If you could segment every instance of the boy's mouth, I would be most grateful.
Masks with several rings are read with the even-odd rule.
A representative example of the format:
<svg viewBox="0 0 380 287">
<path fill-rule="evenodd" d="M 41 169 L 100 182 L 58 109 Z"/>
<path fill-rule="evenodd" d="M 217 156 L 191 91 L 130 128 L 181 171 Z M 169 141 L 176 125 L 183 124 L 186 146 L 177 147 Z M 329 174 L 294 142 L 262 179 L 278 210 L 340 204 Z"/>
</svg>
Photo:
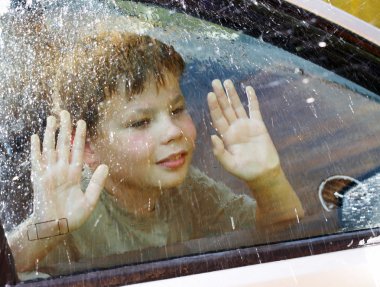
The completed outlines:
<svg viewBox="0 0 380 287">
<path fill-rule="evenodd" d="M 163 159 L 158 161 L 157 164 L 163 167 L 170 169 L 175 169 L 179 168 L 183 166 L 185 162 L 187 153 L 183 151 L 178 153 L 172 154 L 169 156 Z"/>
</svg>

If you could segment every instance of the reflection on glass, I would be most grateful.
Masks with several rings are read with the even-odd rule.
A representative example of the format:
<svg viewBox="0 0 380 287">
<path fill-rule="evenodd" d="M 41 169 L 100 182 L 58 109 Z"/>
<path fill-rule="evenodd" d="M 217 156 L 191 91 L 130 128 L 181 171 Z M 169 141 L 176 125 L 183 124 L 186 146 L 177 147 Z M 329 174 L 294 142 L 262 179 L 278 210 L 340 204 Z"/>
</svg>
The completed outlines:
<svg viewBox="0 0 380 287">
<path fill-rule="evenodd" d="M 362 180 L 358 185 L 345 191 L 343 195 L 341 215 L 342 219 L 342 224 L 345 230 L 353 230 L 380 227 L 380 198 L 378 194 L 380 182 L 380 175 L 378 172 Z"/>
<path fill-rule="evenodd" d="M 9 0 L 5 0 L 1 2 L 0 3 L 0 15 L 1 15 L 5 13 L 9 10 L 10 2 Z"/>
<path fill-rule="evenodd" d="M 27 248 L 28 252 L 36 251 L 42 262 L 24 267 L 54 275 L 221 249 L 234 248 L 278 240 L 287 240 L 339 231 L 342 225 L 332 213 L 324 213 L 318 197 L 318 185 L 331 175 L 341 174 L 357 178 L 376 167 L 379 135 L 376 125 L 378 107 L 376 95 L 317 66 L 252 37 L 172 11 L 131 2 L 119 2 L 117 10 L 95 1 L 48 2 L 43 17 L 36 11 L 27 21 L 31 35 L 22 29 L 24 19 L 9 13 L 2 19 L 3 31 L 1 41 L 1 74 L 6 81 L 1 83 L 2 105 L 10 108 L 1 110 L 2 130 L 2 161 L 8 164 L 2 168 L 3 186 L 2 199 L 2 216 L 10 228 L 29 216 L 34 188 L 34 214 L 40 217 L 25 224 L 35 240 L 40 235 L 61 234 L 60 224 L 38 225 L 48 209 L 52 212 L 47 220 L 66 218 L 71 232 L 50 245 L 60 245 L 46 257 L 35 248 Z M 56 187 L 65 186 L 55 203 L 44 198 L 53 177 Z M 286 223 L 281 230 L 267 228 L 276 212 L 294 224 Z M 44 141 L 42 156 L 36 136 L 32 142 L 32 160 L 29 164 L 29 136 L 37 132 Z M 72 143 L 72 173 L 66 173 L 59 160 L 69 161 L 68 146 Z M 236 96 L 230 81 L 223 88 L 220 82 L 210 83 L 215 78 L 232 79 L 240 96 Z M 278 164 L 277 149 L 284 172 L 270 173 Z M 300 222 L 303 212 L 292 189 L 298 194 L 307 216 Z M 23 245 L 22 234 L 13 248 L 17 254 Z M 247 86 L 254 86 L 260 104 L 260 114 L 252 91 Z M 58 119 L 60 126 L 55 159 L 55 133 Z M 149 35 L 169 45 L 140 36 L 126 32 Z M 107 192 L 101 192 L 100 201 L 92 211 L 102 186 Z M 278 192 L 277 185 L 282 193 L 261 197 L 263 189 L 267 194 Z M 271 182 L 254 181 L 263 176 Z M 81 180 L 82 154 L 85 166 Z M 71 116 L 76 129 L 70 131 Z M 32 165 L 33 188 L 29 180 Z M 87 142 L 84 123 L 79 118 L 87 122 Z M 66 193 L 68 185 L 76 193 Z M 73 212 L 60 215 L 60 209 Z M 186 65 L 182 75 L 182 56 Z M 46 119 L 51 112 L 58 117 Z M 15 231 L 21 233 L 24 222 Z M 258 203 L 259 212 L 249 190 Z M 65 109 L 71 113 L 59 113 Z"/>
</svg>

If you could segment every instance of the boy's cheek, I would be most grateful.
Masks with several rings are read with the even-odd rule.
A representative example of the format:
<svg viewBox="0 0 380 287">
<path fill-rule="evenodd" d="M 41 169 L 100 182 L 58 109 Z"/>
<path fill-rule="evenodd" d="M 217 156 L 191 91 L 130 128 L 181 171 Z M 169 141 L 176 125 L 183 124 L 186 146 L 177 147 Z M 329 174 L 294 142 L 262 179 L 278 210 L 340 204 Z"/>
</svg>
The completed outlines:
<svg viewBox="0 0 380 287">
<path fill-rule="evenodd" d="M 195 126 L 191 118 L 185 123 L 185 124 L 183 128 L 184 131 L 187 131 L 185 132 L 185 136 L 188 140 L 192 141 L 193 146 L 194 145 L 197 135 L 197 131 Z"/>
<path fill-rule="evenodd" d="M 125 156 L 130 158 L 133 159 L 133 158 L 138 159 L 142 157 L 147 156 L 152 148 L 153 145 L 151 137 L 144 135 L 135 135 L 119 142 L 118 145 L 122 154 L 121 156 Z"/>
<path fill-rule="evenodd" d="M 108 159 L 112 159 L 112 161 L 124 159 L 130 161 L 136 161 L 140 160 L 144 157 L 149 155 L 150 151 L 152 148 L 152 141 L 151 137 L 144 135 L 134 135 L 122 136 L 115 134 L 112 136 L 110 135 L 102 140 L 99 147 L 102 152 Z"/>
</svg>

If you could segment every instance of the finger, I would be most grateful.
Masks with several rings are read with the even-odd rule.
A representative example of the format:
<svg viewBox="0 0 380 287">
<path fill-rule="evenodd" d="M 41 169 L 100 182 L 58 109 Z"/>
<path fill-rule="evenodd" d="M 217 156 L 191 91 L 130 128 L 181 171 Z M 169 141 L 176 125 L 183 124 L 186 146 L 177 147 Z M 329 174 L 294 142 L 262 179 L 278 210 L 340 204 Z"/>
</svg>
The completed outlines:
<svg viewBox="0 0 380 287">
<path fill-rule="evenodd" d="M 210 92 L 207 97 L 208 104 L 213 125 L 213 126 L 220 135 L 222 135 L 226 132 L 229 127 L 229 124 L 224 116 L 224 115 L 221 110 L 215 94 L 211 92 Z"/>
<path fill-rule="evenodd" d="M 228 79 L 224 82 L 224 86 L 227 92 L 231 102 L 232 108 L 233 108 L 235 113 L 238 118 L 244 118 L 244 119 L 248 118 L 248 116 L 242 104 L 239 96 L 236 90 L 232 81 Z"/>
<path fill-rule="evenodd" d="M 251 119 L 255 119 L 258 120 L 263 121 L 259 106 L 259 104 L 255 91 L 251 86 L 247 86 L 246 89 L 249 105 L 249 115 Z"/>
<path fill-rule="evenodd" d="M 53 116 L 49 116 L 47 119 L 47 125 L 45 131 L 43 142 L 43 150 L 42 157 L 43 161 L 50 165 L 56 162 L 55 143 L 56 122 L 56 118 Z"/>
<path fill-rule="evenodd" d="M 40 146 L 40 141 L 38 135 L 34 134 L 31 138 L 31 164 L 32 172 L 40 172 L 42 169 L 42 162 Z"/>
<path fill-rule="evenodd" d="M 95 171 L 91 178 L 90 182 L 86 190 L 85 195 L 86 202 L 88 207 L 90 211 L 94 209 L 98 201 L 100 194 L 104 187 L 106 178 L 107 178 L 108 174 L 108 167 L 105 165 L 100 165 Z"/>
<path fill-rule="evenodd" d="M 70 114 L 66 111 L 62 111 L 60 114 L 60 129 L 58 137 L 57 146 L 58 160 L 67 164 L 69 160 L 70 148 L 71 126 L 71 121 Z"/>
<path fill-rule="evenodd" d="M 85 146 L 86 130 L 86 124 L 83 120 L 79 120 L 76 128 L 75 135 L 72 148 L 72 161 L 71 163 L 75 170 L 76 169 L 81 170 L 83 165 L 84 150 Z"/>
<path fill-rule="evenodd" d="M 234 162 L 233 157 L 225 148 L 222 140 L 216 135 L 211 135 L 211 139 L 213 146 L 213 152 L 215 156 L 226 170 L 229 171 L 231 170 L 231 166 Z"/>
<path fill-rule="evenodd" d="M 231 123 L 237 119 L 237 117 L 234 110 L 229 102 L 227 95 L 220 81 L 221 80 L 213 80 L 212 83 L 213 88 L 215 95 L 216 93 L 217 100 L 222 111 L 226 119 L 229 123 Z"/>
</svg>

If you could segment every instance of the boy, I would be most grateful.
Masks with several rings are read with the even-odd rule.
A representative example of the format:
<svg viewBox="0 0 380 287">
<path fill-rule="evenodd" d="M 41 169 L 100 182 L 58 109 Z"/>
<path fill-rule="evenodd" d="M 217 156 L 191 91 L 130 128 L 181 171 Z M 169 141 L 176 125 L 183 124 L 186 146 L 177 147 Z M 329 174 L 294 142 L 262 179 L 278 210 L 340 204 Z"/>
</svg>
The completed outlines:
<svg viewBox="0 0 380 287">
<path fill-rule="evenodd" d="M 212 81 L 213 90 L 207 98 L 213 125 L 219 134 L 211 137 L 214 153 L 225 169 L 247 183 L 255 200 L 247 196 L 234 195 L 224 184 L 217 183 L 190 165 L 196 136 L 196 132 L 178 82 L 185 66 L 183 60 L 174 49 L 150 37 L 119 32 L 99 32 L 80 41 L 73 50 L 62 57 L 51 90 L 46 93 L 52 100 L 53 111 L 66 110 L 60 112 L 60 131 L 55 144 L 56 118 L 49 116 L 41 151 L 38 136 L 34 135 L 31 142 L 32 178 L 34 190 L 34 212 L 10 237 L 10 244 L 13 250 L 18 271 L 30 270 L 59 244 L 41 265 L 62 261 L 62 254 L 69 260 L 97 257 L 219 234 L 244 227 L 274 228 L 285 226 L 303 216 L 301 203 L 283 173 L 277 152 L 262 120 L 254 90 L 248 86 L 246 92 L 250 103 L 248 116 L 231 81 L 226 80 L 223 86 L 219 80 Z M 70 113 L 77 125 L 72 133 Z M 83 161 L 85 163 L 88 176 L 82 177 Z"/>
</svg>

